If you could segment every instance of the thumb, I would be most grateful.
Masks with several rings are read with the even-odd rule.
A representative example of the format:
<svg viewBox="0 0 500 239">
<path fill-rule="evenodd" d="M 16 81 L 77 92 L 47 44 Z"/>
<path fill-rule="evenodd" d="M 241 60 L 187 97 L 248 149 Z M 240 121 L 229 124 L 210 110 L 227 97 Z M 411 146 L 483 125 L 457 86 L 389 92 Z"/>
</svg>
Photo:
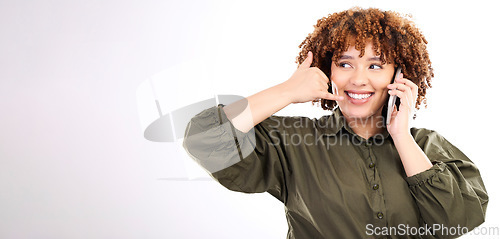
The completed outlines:
<svg viewBox="0 0 500 239">
<path fill-rule="evenodd" d="M 309 51 L 307 57 L 304 61 L 299 67 L 300 68 L 309 68 L 312 63 L 313 57 L 313 55 L 311 51 Z"/>
</svg>

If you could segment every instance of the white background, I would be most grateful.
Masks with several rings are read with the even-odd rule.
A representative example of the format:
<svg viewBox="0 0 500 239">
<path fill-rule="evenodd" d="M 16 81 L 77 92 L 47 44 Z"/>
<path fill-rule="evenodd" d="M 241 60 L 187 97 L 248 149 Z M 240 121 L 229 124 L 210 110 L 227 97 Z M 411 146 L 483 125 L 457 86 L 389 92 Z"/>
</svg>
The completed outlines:
<svg viewBox="0 0 500 239">
<path fill-rule="evenodd" d="M 355 6 L 372 6 L 411 14 L 429 42 L 428 48 L 436 75 L 428 95 L 428 108 L 419 112 L 415 125 L 436 130 L 465 152 L 479 166 L 490 196 L 486 223 L 481 227 L 500 227 L 498 199 L 499 161 L 497 139 L 500 132 L 497 125 L 499 80 L 498 15 L 496 5 L 487 1 L 455 2 L 451 5 L 435 1 L 298 1 L 294 2 L 242 1 L 144 1 L 50 0 L 44 1 L 2 0 L 0 7 L 0 239 L 49 238 L 285 238 L 287 229 L 283 205 L 268 194 L 245 194 L 228 191 L 213 181 L 182 180 L 187 174 L 179 155 L 183 153 L 177 143 L 156 143 L 145 141 L 135 91 L 145 80 L 175 65 L 186 65 L 193 59 L 203 62 L 211 70 L 209 75 L 187 73 L 183 82 L 172 79 L 170 91 L 180 96 L 172 107 L 214 94 L 231 94 L 248 96 L 286 80 L 294 71 L 298 47 L 320 17 Z M 278 113 L 284 115 L 303 115 L 314 117 L 328 113 L 307 104 L 291 106 Z"/>
</svg>

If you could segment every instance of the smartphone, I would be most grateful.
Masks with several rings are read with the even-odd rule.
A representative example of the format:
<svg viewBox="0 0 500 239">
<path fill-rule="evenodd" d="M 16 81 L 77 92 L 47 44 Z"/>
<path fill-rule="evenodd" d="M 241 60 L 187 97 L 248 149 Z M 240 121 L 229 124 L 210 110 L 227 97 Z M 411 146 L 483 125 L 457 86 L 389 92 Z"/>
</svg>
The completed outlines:
<svg viewBox="0 0 500 239">
<path fill-rule="evenodd" d="M 395 105 L 399 106 L 399 100 L 396 95 L 390 95 L 388 102 L 387 108 L 386 125 L 388 125 L 389 124 L 391 120 L 391 116 Z M 393 77 L 391 84 L 394 83 L 396 78 L 399 77 L 399 76 L 401 72 L 401 67 L 398 67 Z"/>
<path fill-rule="evenodd" d="M 332 93 L 335 95 L 338 95 L 338 90 L 336 85 L 331 79 L 330 83 L 331 82 L 332 89 Z"/>
</svg>

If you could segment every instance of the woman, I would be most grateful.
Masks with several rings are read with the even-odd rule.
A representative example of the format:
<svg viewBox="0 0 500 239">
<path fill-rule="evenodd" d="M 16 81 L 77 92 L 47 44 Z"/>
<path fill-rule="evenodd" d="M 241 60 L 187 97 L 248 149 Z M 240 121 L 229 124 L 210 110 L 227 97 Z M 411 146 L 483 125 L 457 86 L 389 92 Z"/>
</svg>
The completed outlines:
<svg viewBox="0 0 500 239">
<path fill-rule="evenodd" d="M 184 145 L 189 154 L 206 169 L 219 182 L 230 190 L 251 193 L 266 191 L 284 203 L 289 227 L 288 238 L 413 238 L 458 237 L 484 222 L 488 197 L 478 169 L 462 152 L 434 131 L 408 127 L 414 111 L 424 102 L 433 72 L 426 48 L 427 41 L 411 21 L 394 12 L 354 8 L 318 20 L 315 30 L 300 44 L 301 52 L 297 59 L 299 67 L 287 81 L 229 105 L 220 105 L 207 109 L 195 116 L 187 126 Z M 320 100 L 322 109 L 333 110 L 332 114 L 316 119 L 304 117 L 281 117 L 272 115 L 289 104 Z M 389 95 L 395 95 L 400 99 L 386 125 L 387 103 Z M 401 68 L 402 74 L 394 76 L 397 68 Z"/>
</svg>

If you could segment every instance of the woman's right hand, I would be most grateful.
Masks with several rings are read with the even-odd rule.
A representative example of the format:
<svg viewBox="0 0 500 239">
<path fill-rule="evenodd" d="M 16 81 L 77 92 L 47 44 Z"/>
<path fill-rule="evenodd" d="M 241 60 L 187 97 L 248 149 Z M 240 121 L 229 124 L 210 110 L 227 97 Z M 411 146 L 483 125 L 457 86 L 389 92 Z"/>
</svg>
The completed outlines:
<svg viewBox="0 0 500 239">
<path fill-rule="evenodd" d="M 247 132 L 255 126 L 267 118 L 291 103 L 301 103 L 321 99 L 326 99 L 339 101 L 344 99 L 344 97 L 332 94 L 328 92 L 328 85 L 329 79 L 318 67 L 309 67 L 312 63 L 313 57 L 312 53 L 308 51 L 308 56 L 302 64 L 297 69 L 291 77 L 286 81 L 257 93 L 246 98 L 223 107 L 225 113 L 232 123 L 234 127 L 242 132 Z"/>
<path fill-rule="evenodd" d="M 310 67 L 313 60 L 313 54 L 309 51 L 307 57 L 301 65 L 297 69 L 291 77 L 286 81 L 282 83 L 287 95 L 290 99 L 291 103 L 301 103 L 315 100 L 320 99 L 325 99 L 337 101 L 345 98 L 328 92 L 328 84 L 330 80 L 328 78 L 319 68 L 315 67 Z"/>
</svg>

